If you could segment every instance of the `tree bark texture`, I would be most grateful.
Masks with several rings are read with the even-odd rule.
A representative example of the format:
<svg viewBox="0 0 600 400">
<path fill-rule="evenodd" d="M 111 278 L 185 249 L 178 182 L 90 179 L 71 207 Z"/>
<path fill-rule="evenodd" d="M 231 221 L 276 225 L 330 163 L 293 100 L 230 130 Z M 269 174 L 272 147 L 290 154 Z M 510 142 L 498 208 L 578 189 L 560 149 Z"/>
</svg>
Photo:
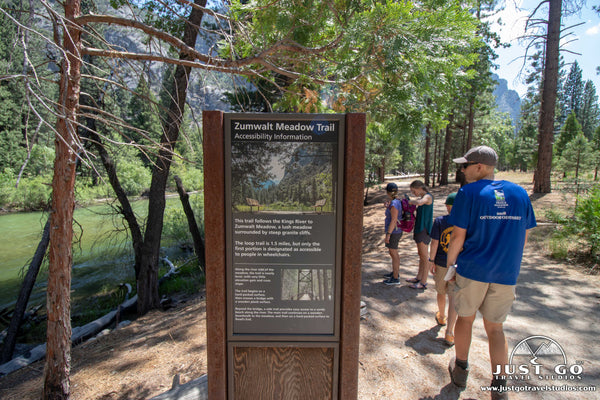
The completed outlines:
<svg viewBox="0 0 600 400">
<path fill-rule="evenodd" d="M 446 128 L 446 132 L 442 158 L 441 171 L 440 185 L 448 185 L 448 178 L 450 158 L 450 153 L 453 133 L 452 126 L 454 118 L 454 114 L 453 113 L 449 115 L 449 122 Z"/>
<path fill-rule="evenodd" d="M 148 205 L 149 209 L 141 256 L 138 264 L 139 275 L 137 280 L 138 302 L 138 314 L 143 314 L 159 306 L 158 281 L 158 265 L 165 204 L 165 191 L 172 159 L 172 154 L 178 139 L 184 110 L 191 67 L 187 66 L 177 65 L 174 75 L 174 85 L 171 102 L 161 137 L 161 149 L 153 169 Z M 192 8 L 184 30 L 183 42 L 188 46 L 194 47 L 197 39 L 199 27 L 204 14 L 200 8 Z M 180 53 L 180 60 L 186 61 L 190 56 L 186 53 Z M 195 4 L 206 7 L 206 0 L 195 0 Z"/>
<path fill-rule="evenodd" d="M 62 62 L 61 68 L 55 144 L 55 153 L 50 234 L 49 263 L 47 295 L 47 352 L 44 376 L 43 399 L 68 399 L 70 395 L 70 386 L 69 382 L 71 355 L 70 289 L 71 285 L 74 191 L 77 154 L 79 144 L 77 139 L 76 116 L 80 91 L 80 73 L 81 63 L 79 50 L 81 46 L 81 31 L 70 22 L 80 14 L 80 0 L 65 0 L 64 11 L 66 28 L 63 34 L 63 46 L 66 56 Z"/>
<path fill-rule="evenodd" d="M 191 206 L 189 200 L 189 196 L 185 190 L 181 180 L 177 175 L 174 178 L 176 182 L 177 188 L 185 215 L 186 215 L 190 232 L 191 233 L 194 245 L 194 249 L 200 266 L 202 271 L 204 271 L 205 265 L 205 249 L 204 242 L 201 235 Z"/>
<path fill-rule="evenodd" d="M 430 157 L 431 135 L 431 124 L 429 123 L 426 127 L 425 149 L 424 170 L 424 182 L 426 186 L 430 186 L 430 176 L 431 172 L 430 163 Z"/>
<path fill-rule="evenodd" d="M 469 104 L 468 129 L 467 133 L 466 146 L 465 152 L 471 148 L 472 147 L 474 127 L 474 121 L 475 113 L 474 106 L 475 102 L 475 98 L 474 96 L 470 98 Z"/>
<path fill-rule="evenodd" d="M 546 37 L 545 62 L 540 113 L 538 127 L 538 157 L 537 166 L 534 176 L 534 186 L 533 191 L 536 193 L 551 193 L 551 177 L 552 151 L 554 135 L 554 123 L 558 76 L 559 68 L 559 54 L 562 0 L 549 0 L 549 12 L 548 25 Z"/>
<path fill-rule="evenodd" d="M 99 155 L 108 177 L 109 182 L 115 193 L 120 205 L 119 211 L 127 223 L 131 234 L 135 260 L 134 264 L 136 280 L 138 279 L 139 273 L 139 260 L 141 260 L 141 254 L 143 242 L 143 238 L 141 230 L 128 198 L 122 186 L 118 177 L 116 167 L 110 155 L 104 146 L 101 139 L 97 134 L 95 128 L 89 134 Z M 94 118 L 90 118 L 90 120 L 95 122 Z"/>
</svg>

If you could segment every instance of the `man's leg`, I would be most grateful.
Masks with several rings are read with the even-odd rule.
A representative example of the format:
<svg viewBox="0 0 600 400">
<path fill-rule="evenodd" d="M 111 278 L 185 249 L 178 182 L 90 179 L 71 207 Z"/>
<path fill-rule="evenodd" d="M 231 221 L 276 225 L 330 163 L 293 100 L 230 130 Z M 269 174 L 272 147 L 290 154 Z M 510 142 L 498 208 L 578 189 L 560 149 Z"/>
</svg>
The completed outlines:
<svg viewBox="0 0 600 400">
<path fill-rule="evenodd" d="M 502 376 L 505 371 L 505 367 L 508 363 L 508 348 L 503 329 L 503 324 L 491 322 L 484 318 L 484 325 L 488 339 L 490 358 L 492 370 L 492 374 L 499 369 Z M 497 377 L 493 376 L 490 386 L 498 388 L 498 391 L 494 391 L 490 392 L 492 400 L 503 400 L 508 399 L 508 393 L 504 391 L 499 390 L 506 386 L 506 379 L 499 376 Z"/>
<path fill-rule="evenodd" d="M 483 318 L 484 324 L 489 344 L 489 350 L 492 373 L 497 370 L 499 364 L 500 366 L 500 371 L 504 371 L 504 366 L 508 364 L 508 347 L 503 328 L 503 324 L 491 322 Z"/>
<path fill-rule="evenodd" d="M 455 346 L 456 358 L 450 361 L 449 370 L 452 382 L 457 386 L 462 388 L 466 386 L 469 371 L 468 364 L 468 358 L 471 341 L 472 329 L 476 314 L 468 317 L 458 317 L 455 329 Z"/>
<path fill-rule="evenodd" d="M 474 322 L 476 315 L 475 313 L 474 315 L 466 317 L 457 316 L 457 319 L 454 332 L 455 332 L 455 346 L 456 358 L 459 362 L 463 361 L 467 363 L 468 359 L 470 346 L 471 342 L 473 322 Z"/>
<path fill-rule="evenodd" d="M 451 339 L 454 344 L 455 326 L 457 319 L 457 314 L 454 303 L 454 300 L 451 291 L 453 290 L 449 287 L 448 299 L 448 306 L 446 337 L 451 336 L 447 339 Z"/>
</svg>

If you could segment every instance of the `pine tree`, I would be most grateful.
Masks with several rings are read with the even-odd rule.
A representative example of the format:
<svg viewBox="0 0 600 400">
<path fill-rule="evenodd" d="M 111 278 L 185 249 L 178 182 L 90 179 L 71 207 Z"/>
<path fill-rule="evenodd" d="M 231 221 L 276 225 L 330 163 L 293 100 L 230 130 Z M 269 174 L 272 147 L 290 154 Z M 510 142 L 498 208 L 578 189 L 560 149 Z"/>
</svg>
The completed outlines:
<svg viewBox="0 0 600 400">
<path fill-rule="evenodd" d="M 560 157 L 567 146 L 579 133 L 583 133 L 581 125 L 578 121 L 574 112 L 571 112 L 562 128 L 558 137 L 556 141 L 555 148 L 556 154 Z"/>
<path fill-rule="evenodd" d="M 565 103 L 564 107 L 565 107 L 564 111 L 567 116 L 574 112 L 578 120 L 581 120 L 581 114 L 583 106 L 584 83 L 582 76 L 582 71 L 576 60 L 572 65 L 563 88 Z"/>
<path fill-rule="evenodd" d="M 600 108 L 598 102 L 598 97 L 595 86 L 591 80 L 587 80 L 585 84 L 582 102 L 581 118 L 580 119 L 584 135 L 590 140 L 592 139 L 595 129 L 600 126 Z"/>
</svg>

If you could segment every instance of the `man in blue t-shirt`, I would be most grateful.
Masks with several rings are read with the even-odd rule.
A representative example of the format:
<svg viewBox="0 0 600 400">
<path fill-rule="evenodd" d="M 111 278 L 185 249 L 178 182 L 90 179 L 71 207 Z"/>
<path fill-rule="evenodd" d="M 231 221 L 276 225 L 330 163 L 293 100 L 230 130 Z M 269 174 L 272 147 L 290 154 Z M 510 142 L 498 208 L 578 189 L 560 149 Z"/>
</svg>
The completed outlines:
<svg viewBox="0 0 600 400">
<path fill-rule="evenodd" d="M 468 374 L 468 357 L 473 325 L 477 311 L 481 312 L 489 343 L 490 358 L 494 374 L 500 366 L 500 371 L 504 371 L 504 365 L 508 364 L 507 345 L 503 329 L 503 324 L 515 298 L 515 287 L 520 268 L 524 246 L 530 229 L 537 225 L 531 203 L 526 191 L 514 183 L 494 179 L 494 169 L 497 162 L 497 153 L 491 148 L 484 145 L 470 149 L 463 157 L 452 160 L 461 165 L 467 184 L 458 191 L 448 222 L 454 226 L 447 256 L 447 267 L 456 268 L 454 299 L 458 317 L 455 329 L 455 360 L 450 362 L 449 369 L 453 383 L 465 388 Z M 506 386 L 506 381 L 495 375 L 491 386 Z M 491 391 L 493 399 L 508 398 L 506 393 Z"/>
</svg>

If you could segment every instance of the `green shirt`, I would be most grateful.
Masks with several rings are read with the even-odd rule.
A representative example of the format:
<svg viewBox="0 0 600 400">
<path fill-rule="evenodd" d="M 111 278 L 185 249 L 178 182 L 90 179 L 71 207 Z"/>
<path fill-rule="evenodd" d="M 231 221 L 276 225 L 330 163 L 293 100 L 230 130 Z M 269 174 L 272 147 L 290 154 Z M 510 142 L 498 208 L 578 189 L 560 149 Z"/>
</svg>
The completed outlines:
<svg viewBox="0 0 600 400">
<path fill-rule="evenodd" d="M 431 204 L 427 204 L 418 206 L 417 211 L 414 232 L 418 233 L 425 229 L 430 236 L 433 223 L 433 196 L 429 192 L 425 194 L 425 196 L 429 195 L 432 199 Z"/>
</svg>

